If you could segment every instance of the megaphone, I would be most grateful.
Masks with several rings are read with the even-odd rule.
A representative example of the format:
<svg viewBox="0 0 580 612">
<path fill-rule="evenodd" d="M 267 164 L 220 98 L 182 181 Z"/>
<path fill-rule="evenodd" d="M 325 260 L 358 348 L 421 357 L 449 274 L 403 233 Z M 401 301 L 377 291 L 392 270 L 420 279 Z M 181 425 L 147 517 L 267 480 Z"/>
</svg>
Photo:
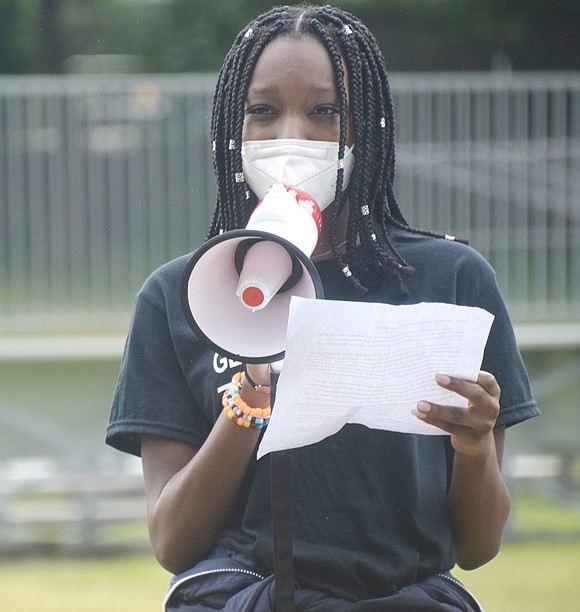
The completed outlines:
<svg viewBox="0 0 580 612">
<path fill-rule="evenodd" d="M 221 355 L 247 363 L 271 363 L 284 358 L 290 301 L 293 295 L 308 298 L 323 298 L 322 282 L 310 257 L 318 241 L 322 223 L 322 215 L 316 202 L 303 191 L 280 184 L 272 186 L 252 214 L 245 229 L 225 232 L 205 242 L 191 257 L 184 271 L 181 289 L 181 301 L 186 320 L 199 338 Z"/>
</svg>

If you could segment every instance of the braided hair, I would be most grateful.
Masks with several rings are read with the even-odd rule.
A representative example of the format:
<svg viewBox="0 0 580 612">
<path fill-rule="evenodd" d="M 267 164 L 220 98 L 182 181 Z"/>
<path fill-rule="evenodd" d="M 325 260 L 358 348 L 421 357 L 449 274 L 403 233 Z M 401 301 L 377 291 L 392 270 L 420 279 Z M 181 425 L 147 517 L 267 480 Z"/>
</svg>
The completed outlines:
<svg viewBox="0 0 580 612">
<path fill-rule="evenodd" d="M 402 290 L 406 294 L 405 280 L 414 270 L 399 254 L 389 238 L 387 226 L 395 226 L 422 234 L 437 235 L 409 227 L 394 196 L 395 154 L 394 109 L 384 59 L 374 37 L 362 22 L 347 12 L 328 6 L 301 5 L 276 7 L 258 17 L 244 30 L 238 34 L 222 65 L 215 90 L 211 126 L 214 171 L 217 179 L 217 203 L 209 233 L 209 238 L 221 232 L 244 227 L 257 203 L 256 197 L 248 188 L 243 177 L 241 148 L 246 98 L 255 65 L 266 45 L 277 37 L 313 37 L 320 41 L 329 54 L 335 75 L 340 103 L 339 159 L 343 159 L 346 143 L 347 109 L 347 87 L 355 147 L 355 163 L 347 189 L 343 191 L 343 168 L 338 168 L 334 210 L 329 231 L 331 246 L 344 274 L 363 290 L 379 287 L 386 275 L 396 278 Z M 337 221 L 348 200 L 349 204 L 345 253 L 340 252 L 337 237 Z M 347 86 L 343 61 L 347 67 L 349 82 Z"/>
</svg>

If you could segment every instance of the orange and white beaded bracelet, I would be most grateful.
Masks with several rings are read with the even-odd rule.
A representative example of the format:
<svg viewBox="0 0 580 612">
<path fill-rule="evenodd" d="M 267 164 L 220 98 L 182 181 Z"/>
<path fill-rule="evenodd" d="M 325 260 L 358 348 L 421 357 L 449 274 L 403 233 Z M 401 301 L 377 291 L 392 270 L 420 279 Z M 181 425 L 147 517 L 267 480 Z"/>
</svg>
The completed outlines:
<svg viewBox="0 0 580 612">
<path fill-rule="evenodd" d="M 258 408 L 250 407 L 241 397 L 239 393 L 241 385 L 241 372 L 235 374 L 228 388 L 224 393 L 222 399 L 223 411 L 227 416 L 231 420 L 240 426 L 253 429 L 261 429 L 267 426 L 271 415 L 271 407 Z"/>
</svg>

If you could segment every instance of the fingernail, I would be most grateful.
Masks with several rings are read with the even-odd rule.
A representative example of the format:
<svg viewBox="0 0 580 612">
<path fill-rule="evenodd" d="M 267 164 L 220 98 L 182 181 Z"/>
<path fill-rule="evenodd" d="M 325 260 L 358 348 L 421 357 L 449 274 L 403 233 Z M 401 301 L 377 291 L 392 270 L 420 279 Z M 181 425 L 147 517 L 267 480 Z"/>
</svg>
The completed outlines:
<svg viewBox="0 0 580 612">
<path fill-rule="evenodd" d="M 424 415 L 431 411 L 431 406 L 428 402 L 424 401 L 419 401 L 417 405 L 417 409 Z"/>
<path fill-rule="evenodd" d="M 426 419 L 428 413 L 431 409 L 430 403 L 423 401 L 417 402 L 417 407 L 411 410 L 412 414 L 421 419 Z"/>
<path fill-rule="evenodd" d="M 436 374 L 435 378 L 437 382 L 438 383 L 444 386 L 449 386 L 447 385 L 451 384 L 451 379 L 448 375 L 444 374 Z"/>
</svg>

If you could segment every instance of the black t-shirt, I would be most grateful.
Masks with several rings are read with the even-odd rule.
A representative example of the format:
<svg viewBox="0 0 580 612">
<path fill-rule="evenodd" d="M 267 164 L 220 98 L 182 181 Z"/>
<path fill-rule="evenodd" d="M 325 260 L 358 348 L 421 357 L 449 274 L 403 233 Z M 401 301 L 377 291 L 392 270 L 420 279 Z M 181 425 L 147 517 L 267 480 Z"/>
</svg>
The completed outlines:
<svg viewBox="0 0 580 612">
<path fill-rule="evenodd" d="M 296 577 L 300 585 L 355 600 L 389 594 L 395 589 L 454 566 L 451 531 L 447 509 L 447 491 L 453 458 L 448 436 L 424 436 L 375 430 L 351 423 L 336 434 L 314 445 L 291 450 L 289 487 L 293 505 L 293 537 Z M 122 451 L 140 454 L 139 435 L 152 434 L 201 446 L 221 411 L 221 394 L 240 364 L 214 354 L 197 339 L 186 322 L 180 304 L 181 276 L 190 256 L 171 261 L 152 274 L 138 294 L 107 431 L 107 442 Z M 416 271 L 407 281 L 408 296 L 402 296 L 397 283 L 386 281 L 380 290 L 362 294 L 345 279 L 335 260 L 317 264 L 327 299 L 369 301 L 396 304 L 442 302 L 481 307 L 495 315 L 481 368 L 494 374 L 502 388 L 501 411 L 496 425 L 507 427 L 539 414 L 532 396 L 510 322 L 491 267 L 475 251 L 465 245 L 393 229 L 391 238 L 399 252 Z M 269 456 L 251 464 L 240 501 L 218 543 L 220 547 L 259 571 L 272 572 L 272 553 Z"/>
</svg>

